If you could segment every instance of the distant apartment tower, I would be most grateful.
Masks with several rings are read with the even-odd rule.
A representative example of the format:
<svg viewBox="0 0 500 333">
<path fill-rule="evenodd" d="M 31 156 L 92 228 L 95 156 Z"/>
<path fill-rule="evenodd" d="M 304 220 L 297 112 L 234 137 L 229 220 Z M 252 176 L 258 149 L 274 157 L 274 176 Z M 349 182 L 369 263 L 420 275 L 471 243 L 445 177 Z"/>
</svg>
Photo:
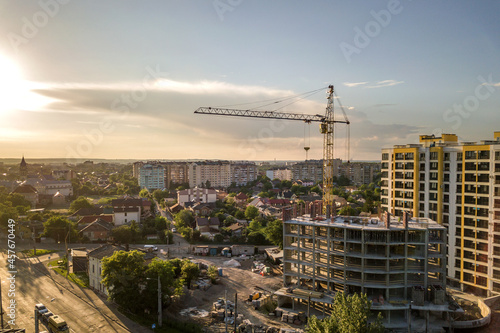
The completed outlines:
<svg viewBox="0 0 500 333">
<path fill-rule="evenodd" d="M 231 182 L 231 165 L 229 161 L 203 161 L 189 164 L 188 175 L 189 181 L 189 185 L 192 189 L 197 186 L 207 186 L 207 180 L 210 187 L 226 187 L 230 186 Z"/>
<path fill-rule="evenodd" d="M 258 175 L 258 171 L 257 167 L 254 162 L 231 162 L 231 183 L 235 182 L 234 183 L 239 186 L 241 185 L 245 185 L 249 182 L 256 180 Z"/>
<path fill-rule="evenodd" d="M 340 166 L 339 170 L 339 174 L 348 178 L 351 184 L 358 185 L 369 184 L 373 182 L 376 176 L 380 171 L 380 163 L 356 162 L 352 162 L 348 163 L 344 163 Z"/>
<path fill-rule="evenodd" d="M 270 169 L 266 171 L 266 175 L 269 179 L 273 180 L 274 179 L 278 179 L 282 181 L 285 180 L 290 181 L 292 178 L 292 170 L 288 169 Z"/>
<path fill-rule="evenodd" d="M 189 181 L 189 164 L 186 162 L 163 162 L 162 164 L 165 169 L 165 185 L 168 189 L 171 184 L 187 184 Z"/>
<path fill-rule="evenodd" d="M 141 161 L 138 161 L 133 163 L 133 177 L 137 179 L 139 179 L 140 175 L 140 169 L 145 163 Z"/>
<path fill-rule="evenodd" d="M 165 169 L 161 164 L 157 163 L 146 163 L 141 166 L 139 170 L 139 185 L 141 188 L 145 188 L 149 190 L 160 189 L 165 188 L 165 183 L 164 179 Z"/>
<path fill-rule="evenodd" d="M 301 303 L 306 305 L 313 300 L 313 306 L 331 314 L 335 292 L 354 293 L 365 293 L 372 303 L 371 308 L 375 315 L 381 312 L 385 329 L 412 331 L 419 324 L 425 323 L 425 316 L 432 314 L 442 319 L 447 318 L 450 311 L 445 298 L 446 282 L 446 228 L 429 219 L 409 219 L 407 215 L 401 222 L 387 214 L 383 219 L 335 216 L 329 219 L 322 216 L 314 217 L 313 207 L 310 214 L 284 220 L 283 269 L 284 288 L 274 293 L 278 296 L 278 306 Z M 322 291 L 322 297 L 311 296 L 311 291 Z M 418 315 L 411 311 L 418 307 Z M 288 286 L 293 289 L 292 294 L 287 290 Z"/>
<path fill-rule="evenodd" d="M 313 183 L 323 182 L 323 160 L 307 160 L 309 161 L 300 162 L 295 164 L 291 166 L 292 176 L 292 180 L 307 180 L 315 182 Z M 333 164 L 333 169 L 334 175 L 332 176 L 338 177 L 339 168 L 342 163 L 341 159 L 334 159 Z"/>
<path fill-rule="evenodd" d="M 405 211 L 410 212 L 413 216 L 433 219 L 448 228 L 448 263 L 447 274 L 451 284 L 486 295 L 500 292 L 500 132 L 494 132 L 494 139 L 478 142 L 459 142 L 456 134 L 444 134 L 439 137 L 424 135 L 420 135 L 420 144 L 397 145 L 392 148 L 382 150 L 382 190 L 381 195 L 382 207 L 398 217 Z"/>
</svg>

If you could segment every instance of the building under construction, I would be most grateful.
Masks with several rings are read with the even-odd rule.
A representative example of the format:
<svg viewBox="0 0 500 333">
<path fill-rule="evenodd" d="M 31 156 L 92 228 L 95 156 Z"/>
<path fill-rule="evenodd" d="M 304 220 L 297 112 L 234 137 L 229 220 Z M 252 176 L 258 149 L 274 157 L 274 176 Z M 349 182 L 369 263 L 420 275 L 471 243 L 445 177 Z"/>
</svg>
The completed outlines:
<svg viewBox="0 0 500 333">
<path fill-rule="evenodd" d="M 372 311 L 382 314 L 385 327 L 391 329 L 416 329 L 420 327 L 449 327 L 450 312 L 455 311 L 450 309 L 446 294 L 446 247 L 447 237 L 446 228 L 427 218 L 413 219 L 406 213 L 401 221 L 387 214 L 382 218 L 334 216 L 330 217 L 316 216 L 316 212 L 322 212 L 320 205 L 311 204 L 310 208 L 299 207 L 284 213 L 284 288 L 277 292 L 279 307 L 285 312 L 285 307 L 297 311 L 306 311 L 313 308 L 329 315 L 335 292 L 356 293 L 365 293 L 372 302 Z M 328 216 L 330 211 L 327 206 L 326 212 Z"/>
</svg>

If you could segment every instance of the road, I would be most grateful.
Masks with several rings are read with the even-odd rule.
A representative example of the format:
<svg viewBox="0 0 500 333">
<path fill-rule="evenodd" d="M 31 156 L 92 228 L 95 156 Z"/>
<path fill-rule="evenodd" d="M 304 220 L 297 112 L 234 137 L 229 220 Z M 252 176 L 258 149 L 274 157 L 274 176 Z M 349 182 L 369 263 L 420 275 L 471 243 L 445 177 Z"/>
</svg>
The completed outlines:
<svg viewBox="0 0 500 333">
<path fill-rule="evenodd" d="M 52 254 L 34 258 L 18 259 L 15 263 L 17 272 L 15 278 L 16 324 L 13 328 L 25 328 L 27 333 L 35 333 L 34 320 L 34 304 L 39 303 L 44 303 L 50 311 L 66 320 L 72 333 L 79 332 L 120 332 L 150 332 L 152 331 L 133 322 L 117 311 L 116 306 L 101 298 L 89 289 L 83 289 L 47 268 L 49 256 L 52 260 L 60 255 Z M 10 275 L 7 271 L 7 253 L 3 248 L 0 257 L 0 275 L 2 283 L 2 302 L 5 310 L 10 300 L 8 296 L 9 282 L 5 279 Z M 44 326 L 40 323 L 40 331 L 46 330 Z M 0 242 L 6 242 L 5 238 L 0 240 Z M 17 247 L 17 251 L 22 250 Z"/>
</svg>

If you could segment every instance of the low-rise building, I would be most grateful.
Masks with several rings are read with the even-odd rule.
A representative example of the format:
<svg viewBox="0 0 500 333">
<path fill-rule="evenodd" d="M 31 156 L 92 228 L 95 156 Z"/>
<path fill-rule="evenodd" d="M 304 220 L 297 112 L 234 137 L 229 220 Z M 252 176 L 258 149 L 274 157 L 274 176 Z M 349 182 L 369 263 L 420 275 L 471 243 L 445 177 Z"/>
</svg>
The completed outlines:
<svg viewBox="0 0 500 333">
<path fill-rule="evenodd" d="M 196 187 L 192 189 L 188 189 L 177 191 L 177 203 L 185 207 L 185 202 L 192 202 L 211 203 L 215 203 L 217 199 L 217 194 L 216 190 L 209 188 L 202 188 Z"/>
<path fill-rule="evenodd" d="M 112 256 L 116 251 L 126 251 L 125 247 L 108 244 L 106 244 L 95 249 L 91 251 L 87 254 L 88 260 L 88 265 L 89 287 L 94 290 L 104 294 L 108 295 L 108 291 L 106 287 L 102 284 L 102 260 L 106 257 Z"/>
</svg>

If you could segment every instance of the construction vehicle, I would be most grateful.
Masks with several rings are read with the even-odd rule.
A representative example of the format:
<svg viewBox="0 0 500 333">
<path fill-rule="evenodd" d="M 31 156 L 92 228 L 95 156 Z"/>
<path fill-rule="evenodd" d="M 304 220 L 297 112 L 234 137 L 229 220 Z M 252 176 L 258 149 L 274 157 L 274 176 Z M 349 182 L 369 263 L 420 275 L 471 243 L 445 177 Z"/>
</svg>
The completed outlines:
<svg viewBox="0 0 500 333">
<path fill-rule="evenodd" d="M 335 93 L 333 85 L 329 85 L 327 92 L 327 107 L 324 115 L 311 115 L 295 113 L 289 113 L 274 111 L 264 111 L 248 109 L 246 110 L 225 108 L 209 107 L 199 107 L 194 113 L 198 114 L 217 115 L 234 116 L 256 118 L 295 120 L 303 121 L 307 123 L 316 122 L 320 122 L 320 133 L 323 134 L 323 178 L 323 212 L 325 215 L 328 207 L 332 207 L 333 201 L 333 197 L 332 193 L 333 185 L 334 172 L 333 168 L 334 164 L 334 124 L 339 123 L 347 125 L 347 151 L 349 155 L 350 146 L 349 121 L 343 107 Z M 334 113 L 334 99 L 337 99 L 345 119 L 336 121 Z M 305 146 L 306 154 L 311 147 Z"/>
<path fill-rule="evenodd" d="M 57 315 L 53 316 L 52 315 L 49 319 L 48 325 L 47 327 L 50 333 L 56 333 L 65 332 L 69 333 L 69 328 L 65 320 L 60 317 Z"/>
</svg>

